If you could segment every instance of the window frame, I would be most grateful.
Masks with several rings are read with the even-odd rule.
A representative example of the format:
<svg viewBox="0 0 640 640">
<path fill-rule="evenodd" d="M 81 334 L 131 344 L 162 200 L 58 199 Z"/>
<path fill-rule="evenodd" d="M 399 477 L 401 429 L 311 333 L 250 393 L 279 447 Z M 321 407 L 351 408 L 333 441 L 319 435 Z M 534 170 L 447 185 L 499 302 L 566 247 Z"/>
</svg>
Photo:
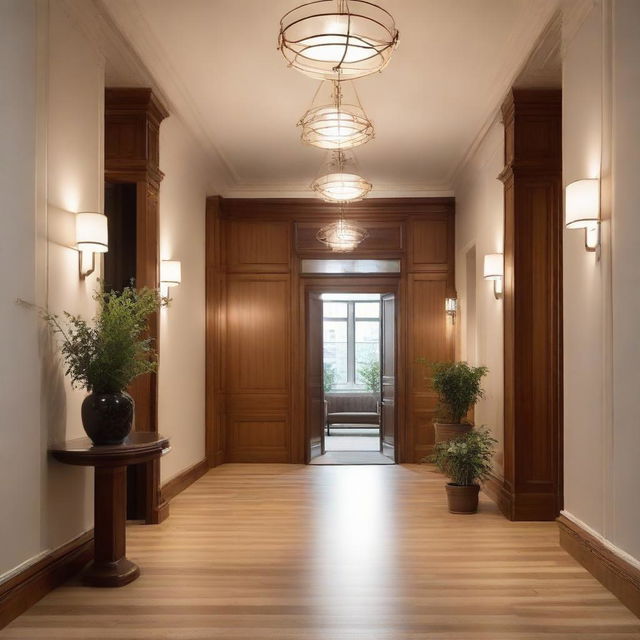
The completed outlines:
<svg viewBox="0 0 640 640">
<path fill-rule="evenodd" d="M 347 383 L 334 386 L 337 391 L 344 390 L 355 390 L 360 391 L 366 388 L 364 384 L 356 381 L 357 376 L 356 365 L 356 322 L 373 322 L 378 323 L 378 355 L 380 360 L 381 330 L 381 300 L 332 300 L 328 299 L 323 301 L 323 358 L 324 356 L 324 323 L 327 321 L 346 321 L 347 327 Z M 355 306 L 359 303 L 373 303 L 378 305 L 378 317 L 368 317 L 356 318 L 355 311 Z M 324 311 L 324 304 L 334 302 L 344 303 L 347 307 L 347 316 L 325 316 Z"/>
</svg>

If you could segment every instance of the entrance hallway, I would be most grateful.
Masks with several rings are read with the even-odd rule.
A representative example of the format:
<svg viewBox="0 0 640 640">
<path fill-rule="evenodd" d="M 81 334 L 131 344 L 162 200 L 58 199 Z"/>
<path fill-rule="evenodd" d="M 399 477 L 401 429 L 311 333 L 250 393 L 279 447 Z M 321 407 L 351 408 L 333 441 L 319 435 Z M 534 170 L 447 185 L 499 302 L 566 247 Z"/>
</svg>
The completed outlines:
<svg viewBox="0 0 640 640">
<path fill-rule="evenodd" d="M 93 640 L 132 639 L 210 640 L 569 640 L 640 639 L 640 621 L 559 546 L 556 523 L 508 522 L 484 495 L 477 516 L 448 515 L 442 477 L 423 464 L 355 467 L 248 464 L 227 464 L 213 470 L 173 500 L 171 518 L 156 527 L 129 526 L 127 556 L 141 565 L 143 574 L 136 582 L 116 590 L 81 587 L 77 581 L 54 590 L 0 633 L 1 639 Z"/>
</svg>

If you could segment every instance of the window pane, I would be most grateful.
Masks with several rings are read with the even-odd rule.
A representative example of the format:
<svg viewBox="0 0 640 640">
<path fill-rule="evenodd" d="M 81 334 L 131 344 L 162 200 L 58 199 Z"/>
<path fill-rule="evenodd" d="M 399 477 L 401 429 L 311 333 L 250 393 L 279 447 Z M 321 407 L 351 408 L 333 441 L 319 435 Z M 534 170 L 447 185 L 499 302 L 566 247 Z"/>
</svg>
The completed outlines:
<svg viewBox="0 0 640 640">
<path fill-rule="evenodd" d="M 380 305 L 375 302 L 362 302 L 358 303 L 355 303 L 355 314 L 356 318 L 379 318 L 380 310 Z"/>
<path fill-rule="evenodd" d="M 352 273 L 400 273 L 400 260 L 350 260 L 328 259 L 303 259 L 301 262 L 301 269 L 302 273 L 327 273 L 331 274 Z"/>
<path fill-rule="evenodd" d="M 373 342 L 377 344 L 379 341 L 379 334 L 380 328 L 379 321 L 364 321 L 356 321 L 355 326 L 355 337 L 356 343 L 363 342 Z"/>
<path fill-rule="evenodd" d="M 347 342 L 347 320 L 329 320 L 323 322 L 324 334 L 324 343 L 333 342 Z"/>
<path fill-rule="evenodd" d="M 368 387 L 373 384 L 368 390 L 379 391 L 379 345 L 376 343 L 356 343 L 355 347 L 356 367 L 356 384 L 367 384 Z"/>
<path fill-rule="evenodd" d="M 341 318 L 346 318 L 348 314 L 348 307 L 346 303 L 338 302 L 325 302 L 323 305 L 324 312 L 324 317 Z"/>
<path fill-rule="evenodd" d="M 347 343 L 325 343 L 323 351 L 324 360 L 325 382 L 327 377 L 333 386 L 347 384 L 348 380 L 347 361 Z"/>
</svg>

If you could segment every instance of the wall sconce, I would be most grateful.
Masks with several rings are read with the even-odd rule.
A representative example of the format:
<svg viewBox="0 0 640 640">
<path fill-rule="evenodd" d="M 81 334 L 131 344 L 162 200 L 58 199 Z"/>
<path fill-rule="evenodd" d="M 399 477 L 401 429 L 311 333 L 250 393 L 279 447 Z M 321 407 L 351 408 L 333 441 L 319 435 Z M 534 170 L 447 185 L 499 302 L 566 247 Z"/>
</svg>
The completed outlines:
<svg viewBox="0 0 640 640">
<path fill-rule="evenodd" d="M 453 324 L 455 324 L 455 319 L 457 311 L 457 299 L 452 297 L 446 297 L 445 300 L 445 309 L 446 313 L 451 319 Z"/>
<path fill-rule="evenodd" d="M 95 271 L 95 253 L 108 253 L 108 220 L 105 214 L 94 212 L 80 212 L 76 214 L 76 247 L 79 252 L 79 263 L 80 277 L 83 279 Z"/>
<path fill-rule="evenodd" d="M 598 179 L 583 179 L 568 184 L 565 188 L 565 224 L 568 229 L 585 229 L 585 248 L 589 251 L 597 251 L 600 244 L 600 184 Z"/>
<path fill-rule="evenodd" d="M 502 298 L 503 292 L 504 260 L 503 254 L 494 253 L 496 254 L 488 254 L 484 256 L 484 267 L 483 272 L 485 280 L 493 280 L 494 290 L 494 295 L 496 299 Z"/>
<path fill-rule="evenodd" d="M 160 275 L 161 295 L 168 298 L 168 288 L 181 284 L 181 262 L 173 260 L 162 260 L 160 267 Z"/>
</svg>

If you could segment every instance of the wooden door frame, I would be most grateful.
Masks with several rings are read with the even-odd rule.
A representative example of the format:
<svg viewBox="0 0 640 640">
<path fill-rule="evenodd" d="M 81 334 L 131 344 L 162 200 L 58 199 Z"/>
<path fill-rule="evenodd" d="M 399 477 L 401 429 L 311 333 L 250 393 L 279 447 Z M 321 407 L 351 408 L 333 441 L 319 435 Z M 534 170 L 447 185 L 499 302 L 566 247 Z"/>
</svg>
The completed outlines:
<svg viewBox="0 0 640 640">
<path fill-rule="evenodd" d="M 299 280 L 298 337 L 298 359 L 296 363 L 298 370 L 307 372 L 307 343 L 308 339 L 306 317 L 308 295 L 312 292 L 377 293 L 381 294 L 390 293 L 396 297 L 395 319 L 396 375 L 395 437 L 396 449 L 396 463 L 406 462 L 406 414 L 407 410 L 406 367 L 406 329 L 405 288 L 402 275 L 399 273 L 393 276 L 386 274 L 378 276 L 372 275 L 348 275 L 332 276 L 300 275 Z M 309 464 L 310 458 L 309 444 L 310 440 L 310 431 L 307 419 L 306 374 L 296 381 L 294 392 L 295 404 L 297 409 L 293 414 L 303 419 L 304 427 L 301 431 L 303 439 L 302 448 L 305 464 Z"/>
</svg>

